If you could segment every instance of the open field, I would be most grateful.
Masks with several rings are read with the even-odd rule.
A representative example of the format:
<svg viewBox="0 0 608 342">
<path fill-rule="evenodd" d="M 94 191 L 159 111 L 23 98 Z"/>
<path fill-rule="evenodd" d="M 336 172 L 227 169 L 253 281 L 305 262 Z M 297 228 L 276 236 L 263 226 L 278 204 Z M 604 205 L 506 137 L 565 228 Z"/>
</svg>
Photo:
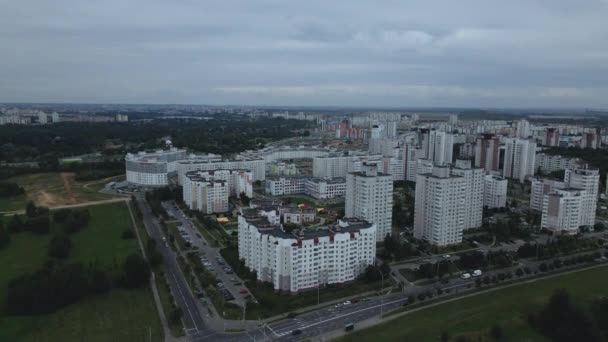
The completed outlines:
<svg viewBox="0 0 608 342">
<path fill-rule="evenodd" d="M 111 195 L 99 193 L 104 184 L 110 181 L 111 179 L 95 181 L 81 182 L 74 180 L 74 173 L 40 173 L 36 174 L 29 174 L 17 176 L 7 179 L 7 181 L 16 183 L 24 188 L 26 193 L 25 196 L 19 196 L 0 199 L 0 211 L 14 211 L 23 209 L 28 200 L 34 201 L 36 205 L 50 207 L 50 208 L 63 205 L 76 204 L 108 199 L 116 197 Z M 120 176 L 111 178 L 120 178 Z"/>
<path fill-rule="evenodd" d="M 52 314 L 37 316 L 8 317 L 3 313 L 4 293 L 9 281 L 19 275 L 37 270 L 47 259 L 48 244 L 53 234 L 61 230 L 60 226 L 53 223 L 49 235 L 38 235 L 25 232 L 11 235 L 11 242 L 6 248 L 0 251 L 0 262 L 3 266 L 0 270 L 0 341 L 106 341 L 110 340 L 123 341 L 142 341 L 148 339 L 149 332 L 148 327 L 152 330 L 153 341 L 162 341 L 162 331 L 150 288 L 131 290 L 117 289 L 103 295 L 86 298 L 79 302 L 66 307 Z M 131 227 L 128 209 L 122 202 L 88 207 L 91 217 L 89 226 L 82 231 L 70 235 L 73 243 L 73 249 L 67 262 L 81 262 L 85 263 L 97 260 L 106 264 L 119 263 L 129 254 L 138 250 L 137 239 L 121 239 L 122 232 Z"/>
<path fill-rule="evenodd" d="M 476 342 L 481 335 L 482 341 L 489 340 L 486 333 L 492 325 L 501 325 L 505 334 L 503 341 L 547 341 L 527 324 L 527 315 L 540 309 L 556 289 L 567 289 L 575 302 L 584 303 L 599 295 L 608 295 L 608 270 L 605 266 L 597 268 L 538 281 L 534 283 L 520 285 L 435 306 L 404 316 L 374 327 L 350 334 L 339 341 L 438 341 L 443 330 L 453 337 L 464 335 L 475 338 Z"/>
</svg>

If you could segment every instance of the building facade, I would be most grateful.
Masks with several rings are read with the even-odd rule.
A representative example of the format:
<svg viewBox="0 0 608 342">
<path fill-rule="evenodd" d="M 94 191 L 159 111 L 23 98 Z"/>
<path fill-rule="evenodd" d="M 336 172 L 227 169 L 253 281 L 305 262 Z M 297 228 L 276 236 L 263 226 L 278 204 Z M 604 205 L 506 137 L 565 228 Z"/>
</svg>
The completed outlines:
<svg viewBox="0 0 608 342">
<path fill-rule="evenodd" d="M 183 188 L 183 199 L 185 204 L 192 210 L 197 210 L 206 214 L 221 213 L 229 211 L 229 196 L 239 196 L 243 193 L 250 198 L 252 197 L 252 172 L 244 170 L 212 170 L 210 171 L 192 171 L 185 174 Z"/>
<path fill-rule="evenodd" d="M 275 291 L 295 294 L 302 291 L 330 284 L 341 284 L 353 281 L 370 265 L 374 265 L 376 252 L 376 225 L 359 220 L 340 220 L 337 225 L 321 228 L 315 231 L 298 230 L 291 233 L 284 232 L 280 226 L 274 225 L 256 211 L 245 209 L 238 218 L 238 232 L 239 257 L 251 271 L 255 271 L 259 281 L 272 283 Z"/>
<path fill-rule="evenodd" d="M 564 182 L 556 180 L 544 179 L 534 178 L 531 183 L 530 208 L 539 212 L 543 210 L 543 205 L 545 196 L 549 193 L 556 189 L 561 189 L 566 187 L 566 184 Z"/>
<path fill-rule="evenodd" d="M 584 214 L 587 210 L 585 209 L 586 204 L 587 191 L 579 189 L 569 188 L 556 189 L 545 195 L 543 205 L 541 227 L 556 233 L 573 235 L 577 233 L 581 225 L 584 225 Z"/>
<path fill-rule="evenodd" d="M 499 156 L 500 141 L 495 135 L 491 134 L 485 134 L 477 138 L 475 146 L 475 167 L 482 168 L 486 171 L 494 171 L 499 170 Z"/>
<path fill-rule="evenodd" d="M 435 166 L 432 173 L 418 174 L 416 186 L 414 230 L 414 237 L 427 240 L 433 245 L 442 246 L 456 244 L 462 242 L 462 235 L 465 228 L 465 207 L 467 192 L 467 182 L 465 178 L 451 174 L 449 166 Z"/>
<path fill-rule="evenodd" d="M 159 150 L 155 152 L 140 152 L 135 154 L 128 153 L 125 157 L 126 179 L 129 183 L 144 186 L 165 186 L 169 184 L 169 177 L 176 175 L 176 166 L 178 161 L 186 158 L 187 153 L 184 149 L 170 148 L 165 150 Z"/>
<path fill-rule="evenodd" d="M 485 175 L 484 182 L 484 206 L 490 209 L 497 208 L 502 208 L 506 207 L 507 194 L 508 186 L 508 180 L 502 177 L 494 175 Z"/>
<path fill-rule="evenodd" d="M 376 237 L 377 241 L 382 241 L 386 235 L 391 233 L 392 227 L 393 185 L 393 181 L 392 176 L 378 172 L 376 165 L 364 165 L 362 172 L 349 173 L 346 178 L 346 189 L 345 212 L 346 217 L 362 219 L 375 224 L 376 228 Z"/>
<path fill-rule="evenodd" d="M 570 169 L 566 170 L 564 180 L 566 187 L 584 190 L 587 192 L 584 195 L 584 205 L 582 206 L 583 212 L 582 214 L 581 225 L 589 226 L 593 226 L 595 223 L 596 214 L 599 191 L 600 178 L 598 169 L 580 168 L 575 169 Z"/>
<path fill-rule="evenodd" d="M 516 179 L 523 183 L 528 177 L 532 177 L 534 175 L 535 169 L 536 143 L 532 140 L 524 139 L 508 139 L 506 142 L 506 146 L 503 167 L 503 177 L 507 178 Z"/>
<path fill-rule="evenodd" d="M 479 168 L 471 168 L 471 160 L 457 160 L 454 167 L 451 170 L 452 175 L 463 177 L 466 182 L 466 189 L 467 195 L 465 199 L 465 204 L 464 208 L 465 212 L 464 221 L 464 229 L 471 229 L 481 227 L 482 223 L 484 196 L 485 174 L 483 169 Z"/>
</svg>

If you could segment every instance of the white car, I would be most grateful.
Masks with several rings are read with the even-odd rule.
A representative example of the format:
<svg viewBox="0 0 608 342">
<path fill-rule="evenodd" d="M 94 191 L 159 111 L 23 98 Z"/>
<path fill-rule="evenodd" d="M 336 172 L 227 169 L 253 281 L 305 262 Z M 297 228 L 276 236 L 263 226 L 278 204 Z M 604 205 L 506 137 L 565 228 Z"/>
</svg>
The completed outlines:
<svg viewBox="0 0 608 342">
<path fill-rule="evenodd" d="M 482 271 L 480 270 L 474 270 L 472 274 L 473 277 L 478 277 L 482 275 Z"/>
<path fill-rule="evenodd" d="M 471 278 L 471 274 L 467 273 L 465 273 L 461 275 L 462 280 L 463 279 L 467 279 Z"/>
<path fill-rule="evenodd" d="M 451 255 L 447 254 L 445 255 L 443 255 L 444 260 L 445 259 L 447 259 L 451 258 Z"/>
<path fill-rule="evenodd" d="M 351 303 L 351 301 L 346 301 L 342 304 L 345 305 L 350 305 Z"/>
</svg>

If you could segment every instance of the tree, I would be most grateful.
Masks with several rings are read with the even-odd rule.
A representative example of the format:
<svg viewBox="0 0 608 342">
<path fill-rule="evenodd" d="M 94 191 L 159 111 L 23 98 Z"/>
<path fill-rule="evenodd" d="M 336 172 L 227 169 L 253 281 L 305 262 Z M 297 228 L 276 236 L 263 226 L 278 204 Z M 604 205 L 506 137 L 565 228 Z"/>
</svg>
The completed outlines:
<svg viewBox="0 0 608 342">
<path fill-rule="evenodd" d="M 249 206 L 250 202 L 251 199 L 244 193 L 246 192 L 241 192 L 240 195 L 240 199 L 244 206 Z"/>
<path fill-rule="evenodd" d="M 519 267 L 516 271 L 516 275 L 519 277 L 522 277 L 524 275 L 524 271 L 520 268 Z"/>
<path fill-rule="evenodd" d="M 490 331 L 490 335 L 493 339 L 497 340 L 501 340 L 503 337 L 504 336 L 502 328 L 498 325 L 495 325 L 491 327 Z"/>
<path fill-rule="evenodd" d="M 450 336 L 449 335 L 446 331 L 442 331 L 440 335 L 440 341 L 443 342 L 448 342 L 450 340 Z"/>
<path fill-rule="evenodd" d="M 0 217 L 0 249 L 2 249 L 2 248 L 10 243 L 10 236 L 4 226 L 3 220 L 1 215 Z"/>
<path fill-rule="evenodd" d="M 57 235 L 52 238 L 49 244 L 48 252 L 48 256 L 60 259 L 64 259 L 68 257 L 72 246 L 72 243 L 68 236 L 62 235 Z"/>
<path fill-rule="evenodd" d="M 539 270 L 542 272 L 547 272 L 548 268 L 548 267 L 546 263 L 541 263 L 539 266 Z"/>
<path fill-rule="evenodd" d="M 568 293 L 563 290 L 557 290 L 550 298 L 548 303 L 539 314 L 539 328 L 544 335 L 557 342 L 580 341 L 598 342 L 603 340 L 597 324 L 586 314 L 572 304 Z"/>
<path fill-rule="evenodd" d="M 128 256 L 125 260 L 123 264 L 124 280 L 124 285 L 128 288 L 135 288 L 142 287 L 146 285 L 149 279 L 150 275 L 150 268 L 148 264 L 142 257 L 140 254 L 135 253 Z"/>
<path fill-rule="evenodd" d="M 600 232 L 605 230 L 606 228 L 604 224 L 600 222 L 596 223 L 595 223 L 594 227 L 594 231 Z"/>
<path fill-rule="evenodd" d="M 27 217 L 33 217 L 37 216 L 37 208 L 35 205 L 32 201 L 28 201 L 26 205 L 25 211 Z"/>
</svg>

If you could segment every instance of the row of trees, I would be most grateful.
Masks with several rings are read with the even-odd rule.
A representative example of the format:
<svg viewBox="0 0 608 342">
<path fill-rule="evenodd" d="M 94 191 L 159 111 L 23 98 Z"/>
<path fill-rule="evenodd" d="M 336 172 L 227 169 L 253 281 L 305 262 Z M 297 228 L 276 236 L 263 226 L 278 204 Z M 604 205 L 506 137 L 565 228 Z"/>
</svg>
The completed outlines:
<svg viewBox="0 0 608 342">
<path fill-rule="evenodd" d="M 386 234 L 384 241 L 384 249 L 382 257 L 385 260 L 389 260 L 393 259 L 398 260 L 402 260 L 412 256 L 419 255 L 419 253 L 414 246 L 410 243 L 406 241 L 402 241 L 399 235 L 392 235 Z"/>
<path fill-rule="evenodd" d="M 97 262 L 86 265 L 81 263 L 65 264 L 49 261 L 40 269 L 36 272 L 22 275 L 10 281 L 5 296 L 7 312 L 13 315 L 47 314 L 73 303 L 87 296 L 107 292 L 115 287 L 136 288 L 146 286 L 150 275 L 150 269 L 148 263 L 138 254 L 131 254 L 124 261 L 120 272 L 115 273 Z"/>
<path fill-rule="evenodd" d="M 25 193 L 25 190 L 17 184 L 16 183 L 8 182 L 0 182 L 0 197 L 8 197 L 20 195 Z"/>
<path fill-rule="evenodd" d="M 559 255 L 563 255 L 572 253 L 578 250 L 596 247 L 598 242 L 591 239 L 579 239 L 573 236 L 558 236 L 543 244 L 538 242 L 534 244 L 526 243 L 518 248 L 517 255 L 522 258 L 529 258 L 536 257 L 541 258 L 553 257 Z"/>
</svg>

